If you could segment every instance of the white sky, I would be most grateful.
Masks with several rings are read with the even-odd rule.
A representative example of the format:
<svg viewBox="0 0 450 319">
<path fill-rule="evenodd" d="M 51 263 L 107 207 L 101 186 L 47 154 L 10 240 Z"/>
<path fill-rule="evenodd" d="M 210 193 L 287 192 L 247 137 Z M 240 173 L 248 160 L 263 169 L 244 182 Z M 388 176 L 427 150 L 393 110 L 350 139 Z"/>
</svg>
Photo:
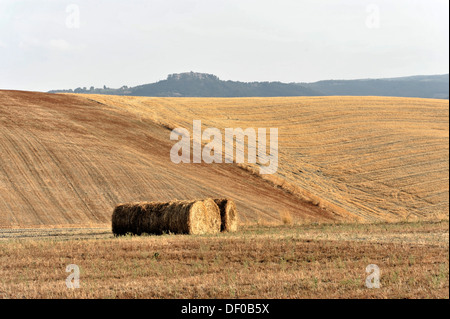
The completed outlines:
<svg viewBox="0 0 450 319">
<path fill-rule="evenodd" d="M 191 71 L 211 73 L 224 80 L 255 81 L 309 82 L 320 80 L 390 77 L 425 74 L 443 74 L 449 72 L 449 0 L 443 0 L 262 0 L 103 0 L 99 1 L 79 0 L 62 1 L 50 0 L 0 0 L 0 89 L 13 89 L 46 91 L 51 89 L 74 88 L 81 86 L 110 87 L 131 86 L 154 82 L 166 78 L 167 74 Z"/>
</svg>

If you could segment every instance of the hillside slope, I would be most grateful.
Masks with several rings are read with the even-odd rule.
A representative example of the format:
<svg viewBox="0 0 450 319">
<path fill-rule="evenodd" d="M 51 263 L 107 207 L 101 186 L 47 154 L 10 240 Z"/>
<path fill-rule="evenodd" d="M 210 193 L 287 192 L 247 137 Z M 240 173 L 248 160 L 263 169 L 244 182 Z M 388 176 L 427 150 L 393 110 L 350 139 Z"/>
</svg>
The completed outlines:
<svg viewBox="0 0 450 319">
<path fill-rule="evenodd" d="M 235 198 L 243 220 L 250 223 L 260 220 L 279 222 L 281 213 L 290 212 L 296 220 L 311 221 L 351 220 L 378 221 L 448 217 L 449 173 L 449 101 L 424 99 L 368 97 L 202 98 L 158 98 L 93 95 L 64 95 L 0 90 L 0 227 L 28 226 L 109 224 L 113 206 L 123 201 L 162 200 L 224 196 Z M 243 168 L 228 164 L 173 164 L 168 157 L 173 141 L 169 141 L 170 127 L 184 127 L 191 131 L 194 118 L 202 120 L 203 128 L 248 127 L 277 127 L 279 131 L 279 171 L 266 182 L 252 171 L 255 167 Z"/>
<path fill-rule="evenodd" d="M 449 218 L 449 100 L 385 97 L 291 97 L 269 98 L 162 98 L 89 95 L 92 100 L 128 111 L 130 115 L 160 123 L 168 127 L 182 126 L 192 132 L 192 120 L 202 120 L 203 128 L 214 127 L 221 129 L 228 127 L 279 128 L 279 168 L 276 176 L 268 176 L 271 180 L 301 197 L 306 193 L 315 203 L 344 215 L 349 213 L 359 216 L 362 220 L 375 221 L 383 220 L 388 221 L 418 218 Z"/>
<path fill-rule="evenodd" d="M 280 214 L 288 210 L 297 220 L 329 221 L 341 218 L 314 205 L 307 203 L 234 165 L 174 165 L 169 158 L 169 152 L 173 142 L 169 140 L 170 131 L 147 117 L 112 103 L 104 104 L 96 102 L 91 96 L 76 96 L 14 91 L 0 91 L 0 227 L 20 227 L 109 224 L 113 207 L 118 203 L 128 201 L 181 199 L 226 196 L 236 199 L 243 223 L 261 221 L 280 222 Z"/>
</svg>

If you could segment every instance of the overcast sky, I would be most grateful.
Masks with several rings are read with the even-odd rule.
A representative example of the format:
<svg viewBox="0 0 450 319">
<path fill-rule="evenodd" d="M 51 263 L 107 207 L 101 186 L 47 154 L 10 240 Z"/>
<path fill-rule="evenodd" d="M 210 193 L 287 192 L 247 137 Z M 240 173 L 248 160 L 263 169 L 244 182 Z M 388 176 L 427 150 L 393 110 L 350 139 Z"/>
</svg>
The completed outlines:
<svg viewBox="0 0 450 319">
<path fill-rule="evenodd" d="M 213 73 L 223 80 L 256 81 L 308 82 L 320 80 L 390 77 L 413 75 L 443 74 L 449 72 L 449 0 L 279 0 L 275 1 L 257 0 L 228 0 L 224 1 L 206 0 L 105 0 L 101 1 L 85 0 L 58 1 L 54 0 L 0 0 L 0 89 L 43 90 L 96 86 L 119 87 L 123 85 L 133 86 L 165 79 L 168 74 L 190 71 Z"/>
</svg>

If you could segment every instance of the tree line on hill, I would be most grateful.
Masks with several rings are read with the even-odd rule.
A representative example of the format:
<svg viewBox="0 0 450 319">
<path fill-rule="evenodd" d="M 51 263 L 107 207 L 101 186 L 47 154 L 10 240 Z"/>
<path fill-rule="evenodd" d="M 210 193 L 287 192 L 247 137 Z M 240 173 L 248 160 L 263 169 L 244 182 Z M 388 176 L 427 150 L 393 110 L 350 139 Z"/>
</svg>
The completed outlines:
<svg viewBox="0 0 450 319">
<path fill-rule="evenodd" d="M 49 93 L 74 93 L 140 96 L 171 97 L 258 97 L 291 96 L 386 96 L 431 98 L 449 99 L 449 74 L 424 76 L 413 76 L 396 78 L 345 80 L 329 80 L 310 83 L 255 82 L 224 81 L 212 74 L 188 72 L 169 75 L 165 80 L 133 87 L 124 86 L 116 89 L 103 86 L 103 88 L 87 87 L 65 90 L 53 90 Z"/>
</svg>

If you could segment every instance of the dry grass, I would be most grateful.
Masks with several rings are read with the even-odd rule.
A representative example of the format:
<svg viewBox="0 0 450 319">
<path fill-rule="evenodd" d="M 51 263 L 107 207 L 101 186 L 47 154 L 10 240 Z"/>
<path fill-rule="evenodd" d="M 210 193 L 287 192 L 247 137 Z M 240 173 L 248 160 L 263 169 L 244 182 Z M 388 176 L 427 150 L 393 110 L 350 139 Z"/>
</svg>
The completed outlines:
<svg viewBox="0 0 450 319">
<path fill-rule="evenodd" d="M 31 240 L 7 239 L 0 244 L 0 298 L 449 298 L 449 273 L 448 222 L 415 222 L 411 223 L 398 223 L 284 226 L 274 227 L 253 226 L 244 228 L 238 232 L 204 236 L 174 235 L 112 238 L 112 233 L 104 234 L 104 238 L 75 240 L 68 235 L 62 240 L 51 239 Z M 366 267 L 370 264 L 377 264 L 381 271 L 381 289 L 369 289 L 365 287 Z M 77 264 L 81 269 L 80 289 L 72 290 L 66 288 L 65 280 L 68 275 L 65 271 L 67 264 Z"/>
</svg>

